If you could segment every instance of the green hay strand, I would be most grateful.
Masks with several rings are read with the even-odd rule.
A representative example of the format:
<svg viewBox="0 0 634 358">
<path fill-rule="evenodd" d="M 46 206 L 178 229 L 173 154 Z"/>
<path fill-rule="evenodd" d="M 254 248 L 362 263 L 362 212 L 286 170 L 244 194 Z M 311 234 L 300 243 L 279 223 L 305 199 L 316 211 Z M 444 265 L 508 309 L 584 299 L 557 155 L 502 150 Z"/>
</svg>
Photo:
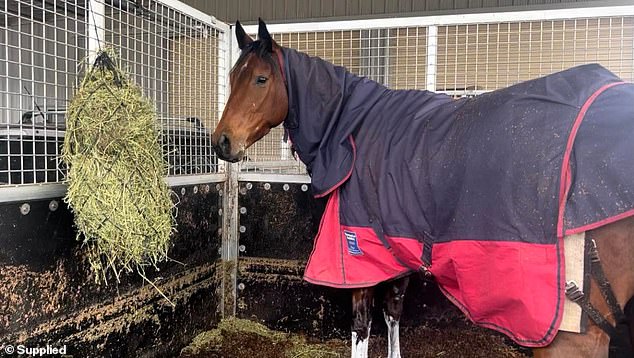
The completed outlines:
<svg viewBox="0 0 634 358">
<path fill-rule="evenodd" d="M 174 207 L 168 186 L 164 180 L 167 170 L 160 143 L 160 133 L 157 128 L 157 116 L 153 105 L 115 63 L 115 72 L 98 66 L 88 71 L 69 106 L 66 121 L 67 125 L 62 157 L 69 167 L 66 179 L 68 190 L 65 199 L 74 213 L 79 240 L 87 246 L 88 258 L 97 282 L 107 283 L 113 274 L 118 283 L 121 273 L 137 271 L 145 280 L 145 269 L 167 260 L 170 238 L 175 226 Z M 118 56 L 111 50 L 106 50 L 111 59 L 116 60 Z"/>
</svg>

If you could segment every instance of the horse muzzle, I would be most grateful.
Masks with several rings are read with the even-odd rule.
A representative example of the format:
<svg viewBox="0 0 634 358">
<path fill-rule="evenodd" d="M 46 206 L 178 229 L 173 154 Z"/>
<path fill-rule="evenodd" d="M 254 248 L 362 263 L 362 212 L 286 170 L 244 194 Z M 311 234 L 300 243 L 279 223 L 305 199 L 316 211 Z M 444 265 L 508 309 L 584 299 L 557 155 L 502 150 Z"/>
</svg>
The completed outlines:
<svg viewBox="0 0 634 358">
<path fill-rule="evenodd" d="M 242 150 L 237 153 L 232 153 L 232 149 L 231 140 L 225 134 L 221 134 L 218 138 L 217 142 L 213 144 L 214 149 L 218 157 L 223 160 L 233 163 L 237 162 L 241 160 L 243 155 L 243 151 Z"/>
</svg>

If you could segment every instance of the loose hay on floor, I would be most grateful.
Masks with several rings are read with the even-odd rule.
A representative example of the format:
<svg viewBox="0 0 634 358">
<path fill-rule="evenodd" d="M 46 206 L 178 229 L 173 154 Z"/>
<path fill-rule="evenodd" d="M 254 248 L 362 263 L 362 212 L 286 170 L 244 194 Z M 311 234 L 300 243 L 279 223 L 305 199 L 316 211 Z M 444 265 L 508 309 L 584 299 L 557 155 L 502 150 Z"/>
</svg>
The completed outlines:
<svg viewBox="0 0 634 358">
<path fill-rule="evenodd" d="M 289 358 L 330 358 L 350 356 L 350 341 L 333 339 L 323 342 L 312 342 L 301 335 L 271 330 L 259 323 L 242 319 L 229 319 L 221 321 L 216 329 L 199 334 L 190 344 L 181 351 L 180 358 L 210 358 L 214 357 L 231 358 Z M 507 344 L 503 336 L 493 331 L 477 327 L 470 323 L 466 322 L 444 327 L 431 327 L 427 326 L 411 327 L 403 327 L 400 340 L 402 357 L 432 358 L 439 357 L 490 358 L 527 358 L 527 356 L 515 346 Z M 369 357 L 385 357 L 387 350 L 387 340 L 385 335 L 373 335 L 370 340 Z"/>
<path fill-rule="evenodd" d="M 105 50 L 98 56 L 94 66 L 89 68 L 70 104 L 67 112 L 65 140 L 61 156 L 69 168 L 66 179 L 68 190 L 65 199 L 74 213 L 78 237 L 88 248 L 90 264 L 98 282 L 107 282 L 113 274 L 118 282 L 121 273 L 136 271 L 145 278 L 145 269 L 166 260 L 171 236 L 175 223 L 172 210 L 174 206 L 164 177 L 167 173 L 167 164 L 163 157 L 157 126 L 157 117 L 153 103 L 142 95 L 141 90 L 116 63 L 117 55 L 111 50 Z"/>
<path fill-rule="evenodd" d="M 195 338 L 192 343 L 181 351 L 180 358 L 209 358 L 213 357 L 232 358 L 252 357 L 265 358 L 335 358 L 349 356 L 349 350 L 343 341 L 333 341 L 325 343 L 310 343 L 301 335 L 285 333 L 271 330 L 259 323 L 243 319 L 227 319 L 221 321 L 216 329 L 202 333 Z"/>
</svg>

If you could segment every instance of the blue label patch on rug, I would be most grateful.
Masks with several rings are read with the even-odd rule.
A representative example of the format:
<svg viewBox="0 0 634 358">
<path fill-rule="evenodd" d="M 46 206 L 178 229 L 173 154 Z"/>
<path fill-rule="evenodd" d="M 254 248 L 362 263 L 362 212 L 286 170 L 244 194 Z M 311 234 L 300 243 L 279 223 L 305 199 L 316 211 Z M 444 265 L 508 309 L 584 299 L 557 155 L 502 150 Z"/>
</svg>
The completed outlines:
<svg viewBox="0 0 634 358">
<path fill-rule="evenodd" d="M 363 253 L 360 249 L 359 247 L 356 233 L 349 231 L 345 231 L 344 229 L 344 234 L 346 238 L 347 245 L 348 251 L 350 255 L 363 255 Z"/>
</svg>

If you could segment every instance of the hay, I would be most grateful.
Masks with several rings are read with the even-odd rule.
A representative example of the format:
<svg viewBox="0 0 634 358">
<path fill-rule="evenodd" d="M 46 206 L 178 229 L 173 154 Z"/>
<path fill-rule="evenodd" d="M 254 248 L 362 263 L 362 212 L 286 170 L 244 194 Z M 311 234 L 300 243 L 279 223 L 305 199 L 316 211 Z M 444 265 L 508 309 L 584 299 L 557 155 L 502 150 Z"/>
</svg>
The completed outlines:
<svg viewBox="0 0 634 358">
<path fill-rule="evenodd" d="M 327 358 L 350 357 L 350 343 L 349 336 L 342 340 L 338 339 L 320 340 L 308 339 L 302 334 L 274 331 L 259 323 L 244 319 L 232 318 L 221 320 L 216 328 L 202 333 L 195 337 L 190 344 L 181 350 L 179 358 L 299 358 Z M 478 327 L 461 317 L 457 317 L 441 324 L 423 325 L 415 327 L 401 325 L 401 353 L 406 357 L 434 358 L 439 357 L 462 357 L 485 358 L 493 357 L 524 358 L 530 357 L 530 352 L 526 349 L 517 346 L 501 334 L 484 328 Z M 384 333 L 372 335 L 370 339 L 368 357 L 386 356 L 388 340 Z M 332 334 L 336 331 L 322 332 L 322 334 Z"/>
<path fill-rule="evenodd" d="M 208 358 L 212 357 L 233 358 L 251 357 L 266 358 L 337 358 L 349 356 L 350 354 L 345 342 L 333 341 L 322 343 L 308 341 L 303 335 L 274 331 L 259 323 L 244 319 L 230 318 L 221 320 L 216 329 L 204 332 L 195 337 L 189 345 L 181 350 L 180 358 Z"/>
<path fill-rule="evenodd" d="M 113 59 L 118 58 L 113 50 L 105 50 L 98 57 L 94 65 L 88 70 L 68 108 L 66 121 L 67 125 L 62 158 L 69 168 L 66 178 L 68 189 L 65 199 L 74 213 L 78 234 L 77 239 L 84 242 L 88 249 L 88 258 L 97 282 L 107 283 L 113 274 L 118 283 L 122 272 L 138 272 L 145 280 L 145 269 L 166 260 L 172 234 L 175 224 L 170 190 L 163 177 L 167 174 L 167 164 L 163 157 L 154 105 L 142 95 L 141 89 L 130 80 Z"/>
</svg>

